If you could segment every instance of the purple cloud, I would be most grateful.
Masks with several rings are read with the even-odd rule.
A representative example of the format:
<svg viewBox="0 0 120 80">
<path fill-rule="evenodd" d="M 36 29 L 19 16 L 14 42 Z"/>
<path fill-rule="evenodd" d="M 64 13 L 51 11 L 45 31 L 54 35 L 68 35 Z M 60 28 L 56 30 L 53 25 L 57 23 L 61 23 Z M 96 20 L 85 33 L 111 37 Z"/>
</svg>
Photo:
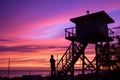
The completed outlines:
<svg viewBox="0 0 120 80">
<path fill-rule="evenodd" d="M 11 40 L 4 39 L 0 39 L 0 42 L 7 42 Z"/>
<path fill-rule="evenodd" d="M 24 45 L 22 46 L 0 46 L 0 52 L 35 52 L 45 49 L 49 50 L 50 49 L 56 49 L 54 50 L 62 48 L 66 48 L 66 46 L 49 46 L 35 45 Z"/>
</svg>

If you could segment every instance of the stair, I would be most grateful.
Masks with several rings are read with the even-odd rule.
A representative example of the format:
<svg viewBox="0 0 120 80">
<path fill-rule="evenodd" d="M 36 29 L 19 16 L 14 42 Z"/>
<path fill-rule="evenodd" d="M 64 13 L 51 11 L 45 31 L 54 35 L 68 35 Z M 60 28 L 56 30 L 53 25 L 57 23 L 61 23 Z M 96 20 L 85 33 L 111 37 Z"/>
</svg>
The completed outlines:
<svg viewBox="0 0 120 80">
<path fill-rule="evenodd" d="M 87 45 L 87 43 L 82 44 L 77 42 L 75 42 L 73 46 L 72 42 L 60 60 L 57 65 L 57 73 L 59 76 L 63 76 L 67 75 L 67 73 L 71 71 L 72 68 L 79 58 L 80 58 L 81 54 L 83 54 L 85 49 Z M 72 51 L 72 50 L 74 46 L 74 51 Z"/>
</svg>

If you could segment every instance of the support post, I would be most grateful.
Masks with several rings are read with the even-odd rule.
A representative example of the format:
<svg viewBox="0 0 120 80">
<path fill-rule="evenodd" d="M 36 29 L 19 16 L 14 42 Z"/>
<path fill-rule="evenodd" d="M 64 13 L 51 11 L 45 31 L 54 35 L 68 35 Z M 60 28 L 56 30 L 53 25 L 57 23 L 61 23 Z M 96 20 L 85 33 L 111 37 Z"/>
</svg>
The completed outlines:
<svg viewBox="0 0 120 80">
<path fill-rule="evenodd" d="M 84 79 L 85 75 L 85 54 L 83 49 L 82 56 L 82 76 L 83 80 L 86 80 Z"/>
<path fill-rule="evenodd" d="M 9 57 L 8 64 L 8 80 L 10 76 L 10 59 Z"/>
<path fill-rule="evenodd" d="M 72 58 L 74 61 L 74 56 L 75 52 L 74 54 L 75 50 L 74 45 L 74 40 L 72 40 Z M 72 66 L 71 70 L 71 74 L 72 80 L 74 80 L 74 64 L 70 65 Z"/>
<path fill-rule="evenodd" d="M 110 72 L 110 45 L 108 41 L 108 54 L 107 52 L 108 58 L 108 69 Z"/>
<path fill-rule="evenodd" d="M 108 77 L 109 79 L 107 80 L 111 80 L 110 75 L 110 42 L 107 42 L 108 46 L 107 44 L 107 58 L 108 70 Z"/>
<path fill-rule="evenodd" d="M 98 79 L 99 68 L 99 64 L 98 59 L 99 58 L 98 55 L 99 55 L 98 52 L 98 43 L 96 41 L 95 45 L 96 57 L 96 80 Z"/>
</svg>

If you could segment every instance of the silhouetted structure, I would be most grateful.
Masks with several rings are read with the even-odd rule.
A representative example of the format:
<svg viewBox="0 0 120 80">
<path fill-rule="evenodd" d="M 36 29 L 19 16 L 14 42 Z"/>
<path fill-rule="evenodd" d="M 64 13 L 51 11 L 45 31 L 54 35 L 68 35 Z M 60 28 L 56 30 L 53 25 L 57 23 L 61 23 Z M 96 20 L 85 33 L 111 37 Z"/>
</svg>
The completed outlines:
<svg viewBox="0 0 120 80">
<path fill-rule="evenodd" d="M 56 71 L 55 64 L 55 60 L 53 55 L 52 54 L 50 59 L 51 67 L 51 75 L 52 77 L 56 75 Z"/>
<path fill-rule="evenodd" d="M 76 24 L 76 27 L 68 28 L 65 29 L 65 38 L 70 41 L 72 42 L 60 60 L 57 65 L 57 73 L 58 77 L 65 77 L 66 75 L 70 75 L 72 80 L 74 77 L 74 66 L 75 64 L 78 60 L 79 58 L 82 62 L 82 76 L 84 80 L 85 72 L 89 70 L 90 73 L 94 74 L 94 79 L 98 79 L 99 72 L 104 68 L 106 71 L 110 71 L 110 65 L 109 42 L 113 41 L 114 33 L 114 32 L 107 28 L 109 23 L 114 23 L 114 21 L 110 16 L 105 13 L 107 12 L 102 11 L 90 14 L 89 15 L 89 11 L 87 11 L 87 15 L 70 19 L 70 21 Z M 88 58 L 85 54 L 85 50 L 88 44 L 92 44 L 90 43 L 95 44 L 96 57 L 95 55 L 95 57 L 92 61 L 88 59 Z"/>
</svg>

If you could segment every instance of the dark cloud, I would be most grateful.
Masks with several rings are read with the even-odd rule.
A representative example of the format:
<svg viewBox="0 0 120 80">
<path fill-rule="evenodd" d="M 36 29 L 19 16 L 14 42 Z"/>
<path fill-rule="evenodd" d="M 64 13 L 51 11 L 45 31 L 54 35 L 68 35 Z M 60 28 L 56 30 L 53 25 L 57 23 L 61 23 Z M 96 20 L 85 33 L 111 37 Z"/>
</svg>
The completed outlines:
<svg viewBox="0 0 120 80">
<path fill-rule="evenodd" d="M 110 28 L 113 29 L 120 29 L 120 26 L 115 26 L 117 27 Z"/>
<path fill-rule="evenodd" d="M 24 63 L 22 62 L 27 63 L 31 62 L 36 63 L 43 63 L 41 64 L 46 63 L 49 61 L 47 59 L 43 58 L 39 59 L 31 58 L 11 58 L 10 61 L 12 63 Z M 9 58 L 0 58 L 0 64 L 8 63 Z"/>
<path fill-rule="evenodd" d="M 16 63 L 20 62 L 18 63 L 22 62 L 20 63 L 27 62 L 32 62 L 30 61 L 35 62 L 49 62 L 45 59 L 12 59 L 11 62 L 18 62 Z"/>
<path fill-rule="evenodd" d="M 4 39 L 0 39 L 0 42 L 7 42 L 11 40 Z"/>
<path fill-rule="evenodd" d="M 0 58 L 0 61 L 3 61 L 9 59 L 7 58 Z"/>
<path fill-rule="evenodd" d="M 67 47 L 65 46 L 49 46 L 35 45 L 24 45 L 22 46 L 0 46 L 0 52 L 35 52 L 45 49 L 47 50 L 52 49 L 57 50 L 55 49 L 59 49 L 63 48 L 62 49 Z"/>
<path fill-rule="evenodd" d="M 36 48 L 38 47 L 28 46 L 0 46 L 0 52 L 32 52 L 36 51 Z"/>
<path fill-rule="evenodd" d="M 8 62 L 9 58 L 0 58 L 0 64 L 4 64 Z"/>
</svg>

